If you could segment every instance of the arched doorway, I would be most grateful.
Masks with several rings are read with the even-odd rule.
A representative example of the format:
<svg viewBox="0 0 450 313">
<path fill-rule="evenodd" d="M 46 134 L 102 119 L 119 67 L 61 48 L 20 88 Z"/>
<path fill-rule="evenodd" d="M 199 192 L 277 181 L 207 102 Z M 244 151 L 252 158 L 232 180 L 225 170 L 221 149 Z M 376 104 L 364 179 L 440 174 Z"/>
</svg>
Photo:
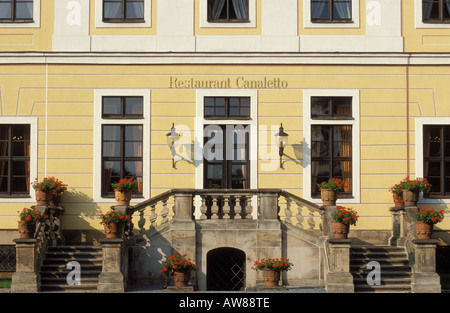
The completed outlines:
<svg viewBox="0 0 450 313">
<path fill-rule="evenodd" d="M 238 291 L 245 286 L 245 274 L 246 270 L 245 261 L 245 254 L 242 250 L 227 247 L 223 248 L 219 248 L 212 250 L 207 253 L 207 291 Z"/>
</svg>

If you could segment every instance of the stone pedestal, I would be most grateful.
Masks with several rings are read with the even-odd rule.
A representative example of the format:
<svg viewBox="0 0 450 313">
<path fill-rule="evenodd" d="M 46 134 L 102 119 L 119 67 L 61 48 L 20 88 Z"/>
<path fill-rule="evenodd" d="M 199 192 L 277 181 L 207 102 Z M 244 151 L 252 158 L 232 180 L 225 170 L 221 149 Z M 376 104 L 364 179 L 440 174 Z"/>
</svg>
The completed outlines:
<svg viewBox="0 0 450 313">
<path fill-rule="evenodd" d="M 120 293 L 125 292 L 126 288 L 126 282 L 124 274 L 122 272 L 122 256 L 124 243 L 124 239 L 105 239 L 100 240 L 102 245 L 103 257 L 103 266 L 102 271 L 99 277 L 98 288 L 98 292 L 107 293 Z"/>
<path fill-rule="evenodd" d="M 436 272 L 436 245 L 438 244 L 438 240 L 434 239 L 428 240 L 416 240 L 418 239 L 412 241 L 415 253 L 414 254 L 413 274 L 412 281 L 412 291 L 416 293 L 441 293 L 440 277 Z"/>
<path fill-rule="evenodd" d="M 12 278 L 11 293 L 34 293 L 39 291 L 40 285 L 40 279 L 37 267 L 37 248 L 38 240 L 33 238 L 29 239 L 15 239 L 16 247 L 16 271 L 13 275 Z"/>
<path fill-rule="evenodd" d="M 333 239 L 327 241 L 328 249 L 328 262 L 329 270 L 326 279 L 326 291 L 332 293 L 354 293 L 354 288 L 353 277 L 350 272 L 350 239 Z"/>
</svg>

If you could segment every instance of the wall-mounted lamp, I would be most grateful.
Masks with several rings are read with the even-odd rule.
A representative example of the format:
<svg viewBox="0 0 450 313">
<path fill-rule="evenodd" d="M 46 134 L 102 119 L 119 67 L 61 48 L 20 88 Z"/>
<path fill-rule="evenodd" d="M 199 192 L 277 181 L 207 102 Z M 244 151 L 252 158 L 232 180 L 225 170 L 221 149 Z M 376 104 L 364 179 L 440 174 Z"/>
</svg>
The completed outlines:
<svg viewBox="0 0 450 313">
<path fill-rule="evenodd" d="M 179 140 L 180 136 L 175 130 L 174 124 L 172 124 L 172 127 L 170 132 L 166 134 L 166 137 L 167 143 L 171 151 L 172 161 L 172 167 L 175 168 L 175 162 L 174 157 L 175 153 L 175 149 L 174 147 L 176 142 Z"/>
<path fill-rule="evenodd" d="M 280 131 L 276 134 L 274 135 L 278 137 L 278 142 L 280 161 L 280 168 L 284 169 L 283 168 L 282 158 L 284 154 L 284 149 L 287 145 L 288 141 L 288 134 L 284 132 L 284 129 L 281 122 L 281 124 L 279 130 Z"/>
</svg>

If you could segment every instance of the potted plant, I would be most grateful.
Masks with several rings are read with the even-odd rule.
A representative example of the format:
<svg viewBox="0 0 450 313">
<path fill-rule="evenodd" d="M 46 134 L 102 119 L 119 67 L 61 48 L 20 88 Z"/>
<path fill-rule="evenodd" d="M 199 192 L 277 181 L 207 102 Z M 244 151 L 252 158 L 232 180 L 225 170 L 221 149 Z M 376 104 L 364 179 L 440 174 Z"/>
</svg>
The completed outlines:
<svg viewBox="0 0 450 313">
<path fill-rule="evenodd" d="M 166 259 L 162 268 L 161 269 L 161 278 L 167 282 L 171 277 L 174 281 L 174 286 L 179 287 L 187 286 L 190 280 L 191 276 L 191 272 L 198 269 L 198 265 L 195 264 L 195 260 L 188 259 L 186 254 L 175 253 L 175 254 L 170 256 Z"/>
<path fill-rule="evenodd" d="M 417 239 L 430 239 L 433 231 L 433 225 L 438 223 L 442 221 L 444 217 L 444 210 L 436 211 L 432 208 L 423 205 L 420 209 L 416 210 L 415 217 L 415 228 L 417 235 Z"/>
<path fill-rule="evenodd" d="M 338 178 L 331 178 L 327 181 L 325 181 L 317 185 L 319 189 L 321 192 L 321 197 L 324 206 L 336 206 L 337 195 L 339 191 L 340 192 L 343 191 L 345 186 L 342 180 Z"/>
<path fill-rule="evenodd" d="M 115 192 L 115 198 L 118 206 L 129 206 L 132 196 L 132 192 L 137 190 L 138 186 L 138 185 L 134 178 L 123 178 L 125 179 L 120 179 L 120 181 L 115 183 L 110 184 Z"/>
<path fill-rule="evenodd" d="M 106 238 L 120 238 L 123 229 L 123 225 L 131 220 L 130 215 L 125 215 L 119 212 L 117 212 L 112 209 L 105 214 L 100 214 L 100 224 L 104 225 L 104 227 Z"/>
<path fill-rule="evenodd" d="M 403 199 L 405 203 L 405 206 L 417 206 L 418 196 L 420 192 L 430 192 L 432 185 L 424 178 L 417 178 L 413 180 L 407 177 L 401 182 L 401 187 L 403 191 Z"/>
<path fill-rule="evenodd" d="M 36 198 L 36 202 L 38 206 L 58 206 L 60 202 L 62 194 L 67 190 L 67 185 L 58 179 L 52 176 L 53 177 L 44 177 L 42 181 L 40 181 L 36 178 L 32 185 L 35 190 Z"/>
<path fill-rule="evenodd" d="M 276 258 L 274 259 L 270 258 L 266 259 L 264 258 L 259 261 L 255 261 L 252 267 L 255 271 L 263 270 L 265 285 L 269 287 L 275 287 L 279 285 L 280 277 L 280 273 L 283 271 L 287 271 L 291 269 L 293 265 L 286 256 L 281 258 Z"/>
<path fill-rule="evenodd" d="M 336 210 L 332 214 L 332 231 L 334 239 L 347 239 L 350 227 L 350 225 L 355 225 L 359 217 L 356 211 L 352 210 L 351 208 L 347 208 L 342 206 L 338 206 Z"/>
<path fill-rule="evenodd" d="M 18 230 L 19 230 L 20 238 L 31 238 L 34 234 L 36 230 L 36 225 L 45 221 L 46 218 L 48 218 L 48 215 L 44 215 L 41 211 L 37 210 L 34 208 L 29 208 L 25 207 L 22 211 L 18 211 L 19 215 Z"/>
<path fill-rule="evenodd" d="M 403 207 L 404 205 L 403 195 L 403 191 L 401 183 L 391 186 L 391 187 L 389 190 L 392 194 L 395 207 Z"/>
</svg>

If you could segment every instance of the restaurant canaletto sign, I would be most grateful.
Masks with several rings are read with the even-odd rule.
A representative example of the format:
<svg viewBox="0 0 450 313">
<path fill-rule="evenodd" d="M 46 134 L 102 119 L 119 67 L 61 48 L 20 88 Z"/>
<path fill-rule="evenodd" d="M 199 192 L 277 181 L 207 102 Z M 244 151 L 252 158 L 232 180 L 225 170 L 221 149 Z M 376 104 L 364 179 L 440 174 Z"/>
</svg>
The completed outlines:
<svg viewBox="0 0 450 313">
<path fill-rule="evenodd" d="M 250 79 L 242 76 L 234 77 L 229 77 L 218 79 L 207 79 L 185 78 L 171 76 L 170 79 L 169 88 L 178 89 L 284 89 L 288 88 L 288 82 L 277 77 L 264 77 L 256 79 Z"/>
</svg>

